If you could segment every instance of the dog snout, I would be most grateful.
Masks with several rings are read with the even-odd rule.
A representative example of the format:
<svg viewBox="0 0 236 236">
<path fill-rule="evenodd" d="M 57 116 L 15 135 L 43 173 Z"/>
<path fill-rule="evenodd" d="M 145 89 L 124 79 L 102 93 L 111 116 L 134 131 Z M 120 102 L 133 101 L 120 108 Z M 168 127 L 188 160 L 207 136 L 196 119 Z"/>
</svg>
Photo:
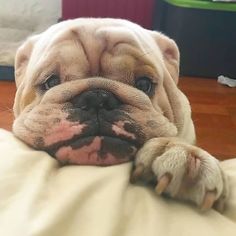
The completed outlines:
<svg viewBox="0 0 236 236">
<path fill-rule="evenodd" d="M 93 90 L 89 90 L 84 92 L 79 95 L 75 96 L 71 101 L 74 107 L 79 108 L 86 111 L 92 110 L 96 110 L 97 111 L 101 109 L 110 110 L 118 109 L 119 107 L 122 103 L 115 94 L 112 93 L 112 92 L 101 89 L 95 89 Z"/>
</svg>

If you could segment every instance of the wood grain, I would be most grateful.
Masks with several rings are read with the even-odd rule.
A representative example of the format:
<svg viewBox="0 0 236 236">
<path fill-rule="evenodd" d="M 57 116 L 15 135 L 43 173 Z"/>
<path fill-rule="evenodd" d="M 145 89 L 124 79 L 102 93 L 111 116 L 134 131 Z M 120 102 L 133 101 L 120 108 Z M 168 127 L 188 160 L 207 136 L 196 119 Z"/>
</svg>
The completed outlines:
<svg viewBox="0 0 236 236">
<path fill-rule="evenodd" d="M 236 157 L 236 88 L 230 88 L 217 83 L 216 79 L 207 79 L 199 78 L 185 77 L 180 79 L 179 85 L 181 89 L 187 96 L 190 101 L 192 109 L 192 115 L 196 130 L 197 138 L 197 145 L 206 150 L 219 159 L 223 160 Z"/>
<path fill-rule="evenodd" d="M 16 90 L 15 83 L 11 82 L 0 81 L 0 128 L 5 128 L 3 129 L 11 130 L 13 118 L 13 113 L 12 109 L 14 100 L 15 92 Z"/>
<path fill-rule="evenodd" d="M 220 160 L 236 157 L 236 88 L 231 88 L 218 84 L 215 79 L 184 77 L 179 80 L 180 81 L 179 85 L 182 91 L 186 94 L 190 101 L 192 108 L 192 114 L 195 125 L 197 136 L 197 144 L 209 152 Z M 11 129 L 13 118 L 12 107 L 16 88 L 14 83 L 10 82 L 0 82 L 0 127 L 11 131 Z"/>
</svg>

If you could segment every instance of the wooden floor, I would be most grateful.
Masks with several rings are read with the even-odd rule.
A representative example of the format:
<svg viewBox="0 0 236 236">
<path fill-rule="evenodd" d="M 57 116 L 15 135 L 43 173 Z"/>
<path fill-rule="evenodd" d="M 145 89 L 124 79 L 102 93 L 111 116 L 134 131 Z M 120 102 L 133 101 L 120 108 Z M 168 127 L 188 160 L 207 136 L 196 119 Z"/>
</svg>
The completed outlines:
<svg viewBox="0 0 236 236">
<path fill-rule="evenodd" d="M 230 88 L 219 84 L 213 79 L 208 79 L 184 77 L 180 79 L 180 87 L 189 99 L 192 107 L 193 115 L 193 119 L 195 124 L 197 136 L 198 145 L 208 151 L 220 160 L 236 157 L 236 88 Z M 12 107 L 15 91 L 15 87 L 14 83 L 8 82 L 0 82 L 0 127 L 11 130 L 12 120 L 13 120 Z"/>
</svg>

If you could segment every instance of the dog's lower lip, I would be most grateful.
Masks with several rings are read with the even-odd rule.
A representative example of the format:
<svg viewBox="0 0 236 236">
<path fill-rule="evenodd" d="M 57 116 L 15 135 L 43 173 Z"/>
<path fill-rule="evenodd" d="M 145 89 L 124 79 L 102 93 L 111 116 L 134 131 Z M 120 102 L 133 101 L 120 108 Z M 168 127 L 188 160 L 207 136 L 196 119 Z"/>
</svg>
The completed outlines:
<svg viewBox="0 0 236 236">
<path fill-rule="evenodd" d="M 102 139 L 109 138 L 120 140 L 121 142 L 125 142 L 129 144 L 131 146 L 135 146 L 133 147 L 138 148 L 141 146 L 138 140 L 132 140 L 128 138 L 124 137 L 115 136 L 101 135 L 97 134 L 99 135 L 90 135 L 79 137 L 74 137 L 71 139 L 63 142 L 57 143 L 51 146 L 44 149 L 44 150 L 48 152 L 52 155 L 54 155 L 57 150 L 63 146 L 70 146 L 74 144 L 75 143 L 82 142 L 85 140 L 92 139 L 96 137 L 98 137 Z"/>
<path fill-rule="evenodd" d="M 122 142 L 124 142 L 128 143 L 132 146 L 138 147 L 139 146 L 137 142 L 134 140 L 133 140 L 126 138 L 116 136 L 100 135 L 89 135 L 91 136 L 86 136 L 78 138 L 74 138 L 69 141 L 69 145 L 73 145 L 73 143 L 83 142 L 83 140 L 93 139 L 94 138 L 98 137 L 102 139 L 102 140 L 108 138 L 119 140 Z"/>
<path fill-rule="evenodd" d="M 107 138 L 120 139 L 120 140 L 128 142 L 134 144 L 132 145 L 136 145 L 136 140 L 132 139 L 119 136 L 114 136 L 116 135 L 112 136 L 114 135 L 93 135 L 88 137 L 96 137 Z"/>
<path fill-rule="evenodd" d="M 102 166 L 118 164 L 123 163 L 129 161 L 133 159 L 137 151 L 137 147 L 131 143 L 122 139 L 118 137 L 110 136 L 88 136 L 86 137 L 74 139 L 69 142 L 54 149 L 54 156 L 60 163 L 65 164 L 95 165 L 102 165 Z"/>
</svg>

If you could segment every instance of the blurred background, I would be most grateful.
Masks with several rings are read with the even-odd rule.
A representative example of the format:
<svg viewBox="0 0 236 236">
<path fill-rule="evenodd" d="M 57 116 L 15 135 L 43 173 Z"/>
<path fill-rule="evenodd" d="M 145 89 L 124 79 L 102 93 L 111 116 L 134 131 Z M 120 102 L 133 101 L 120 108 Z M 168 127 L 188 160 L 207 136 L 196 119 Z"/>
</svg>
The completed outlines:
<svg viewBox="0 0 236 236">
<path fill-rule="evenodd" d="M 216 78 L 220 75 L 226 76 L 226 83 L 236 86 L 236 5 L 235 0 L 61 0 L 7 0 L 0 0 L 0 123 L 0 127 L 10 130 L 13 118 L 12 107 L 15 92 L 14 75 L 14 61 L 15 53 L 20 44 L 29 36 L 42 32 L 51 25 L 60 21 L 80 17 L 103 17 L 124 18 L 137 23 L 148 29 L 160 31 L 174 39 L 179 47 L 181 56 L 180 71 L 181 78 L 179 86 L 189 98 L 193 112 L 193 118 L 196 128 L 198 140 L 198 145 L 204 148 L 220 159 L 228 159 L 236 156 L 236 87 L 228 87 L 218 83 Z"/>
<path fill-rule="evenodd" d="M 222 74 L 231 77 L 235 77 L 236 71 L 235 61 L 236 41 L 236 3 L 229 0 L 218 0 L 216 1 L 208 0 L 110 0 L 23 0 L 19 1 L 15 0 L 0 0 L 0 64 L 1 68 L 0 73 L 5 74 L 4 79 L 13 79 L 13 68 L 5 66 L 12 66 L 14 62 L 14 57 L 16 49 L 22 42 L 26 38 L 33 34 L 39 33 L 58 21 L 80 17 L 104 17 L 123 18 L 128 19 L 141 25 L 146 28 L 160 31 L 166 34 L 175 40 L 180 48 L 181 56 L 181 75 L 211 77 L 216 77 Z"/>
<path fill-rule="evenodd" d="M 43 31 L 51 25 L 56 23 L 61 16 L 62 7 L 61 1 L 57 0 L 25 0 L 19 1 L 15 0 L 3 1 L 5 0 L 0 0 L 0 66 L 2 66 L 1 76 L 4 72 L 4 79 L 14 79 L 13 68 L 9 67 L 14 64 L 14 58 L 16 50 L 23 41 L 28 37 L 32 35 Z"/>
</svg>

